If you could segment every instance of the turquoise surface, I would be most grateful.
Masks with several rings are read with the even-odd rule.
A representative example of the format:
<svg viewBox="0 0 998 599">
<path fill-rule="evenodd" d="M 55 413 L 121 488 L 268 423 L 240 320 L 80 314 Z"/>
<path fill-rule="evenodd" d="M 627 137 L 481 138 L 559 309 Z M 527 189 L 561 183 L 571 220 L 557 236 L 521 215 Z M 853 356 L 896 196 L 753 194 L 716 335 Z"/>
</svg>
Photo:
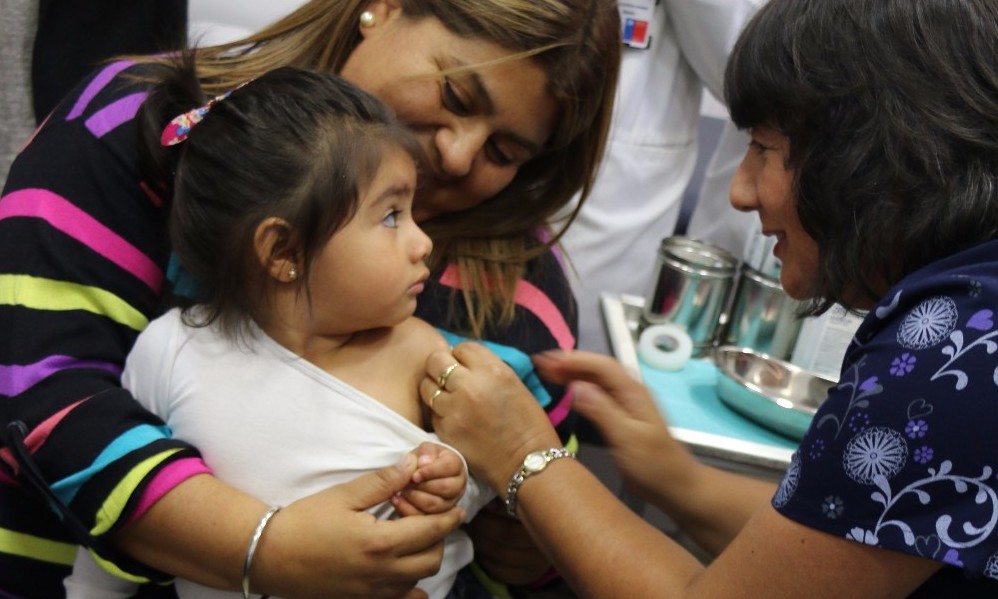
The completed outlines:
<svg viewBox="0 0 998 599">
<path fill-rule="evenodd" d="M 718 370 L 710 361 L 694 358 L 680 371 L 673 372 L 661 371 L 640 361 L 640 369 L 644 382 L 651 390 L 671 426 L 699 431 L 787 449 L 796 449 L 797 442 L 754 423 L 729 408 L 721 402 L 716 391 Z"/>
</svg>

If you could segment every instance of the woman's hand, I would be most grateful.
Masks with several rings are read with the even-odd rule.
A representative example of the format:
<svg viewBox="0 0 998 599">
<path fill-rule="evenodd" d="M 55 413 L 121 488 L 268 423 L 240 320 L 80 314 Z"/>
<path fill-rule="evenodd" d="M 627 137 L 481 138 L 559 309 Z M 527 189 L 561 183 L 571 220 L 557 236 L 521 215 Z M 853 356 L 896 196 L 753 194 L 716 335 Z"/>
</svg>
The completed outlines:
<svg viewBox="0 0 998 599">
<path fill-rule="evenodd" d="M 424 592 L 413 588 L 417 581 L 438 571 L 443 556 L 443 539 L 463 521 L 465 511 L 456 507 L 444 513 L 385 521 L 377 520 L 365 510 L 386 501 L 409 485 L 418 462 L 410 453 L 402 464 L 390 466 L 291 503 L 274 516 L 262 536 L 254 558 L 250 578 L 253 592 L 292 597 L 351 599 L 367 598 L 386 599 L 426 597 Z M 161 498 L 147 513 L 121 531 L 116 538 L 121 547 L 136 558 L 165 571 L 216 588 L 239 590 L 243 560 L 252 532 L 267 506 L 208 475 L 197 475 L 185 481 Z"/>
<path fill-rule="evenodd" d="M 458 344 L 451 352 L 439 351 L 432 353 L 427 360 L 427 376 L 420 384 L 420 396 L 433 413 L 432 420 L 434 430 L 442 440 L 458 449 L 465 457 L 473 473 L 504 497 L 507 484 L 529 452 L 562 445 L 544 410 L 510 367 L 484 346 L 473 342 Z M 451 371 L 441 392 L 437 384 L 438 377 L 456 362 L 459 366 Z"/>
<path fill-rule="evenodd" d="M 436 443 L 424 442 L 413 451 L 417 459 L 417 469 L 412 478 L 412 486 L 401 493 L 392 497 L 392 504 L 401 515 L 406 516 L 425 514 L 442 513 L 457 505 L 465 490 L 467 482 L 467 474 L 462 459 L 453 451 Z"/>
<path fill-rule="evenodd" d="M 389 467 L 295 502 L 274 517 L 275 530 L 268 529 L 261 544 L 268 565 L 280 568 L 280 580 L 324 580 L 328 590 L 320 591 L 305 585 L 286 593 L 276 586 L 272 593 L 284 596 L 347 597 L 420 597 L 421 590 L 406 596 L 418 580 L 438 572 L 443 553 L 443 538 L 459 525 L 465 515 L 461 508 L 454 508 L 438 515 L 416 516 L 379 522 L 365 510 L 386 500 L 407 485 L 415 472 L 417 459 L 410 453 L 399 467 Z"/>
<path fill-rule="evenodd" d="M 615 359 L 600 354 L 579 351 L 575 352 L 546 352 L 533 357 L 534 364 L 541 376 L 553 382 L 572 386 L 574 397 L 573 408 L 597 427 L 609 447 L 611 454 L 629 489 L 644 500 L 658 504 L 668 489 L 663 487 L 664 482 L 674 489 L 678 476 L 682 476 L 696 466 L 695 460 L 684 447 L 670 435 L 665 421 L 646 387 L 636 379 Z"/>
</svg>

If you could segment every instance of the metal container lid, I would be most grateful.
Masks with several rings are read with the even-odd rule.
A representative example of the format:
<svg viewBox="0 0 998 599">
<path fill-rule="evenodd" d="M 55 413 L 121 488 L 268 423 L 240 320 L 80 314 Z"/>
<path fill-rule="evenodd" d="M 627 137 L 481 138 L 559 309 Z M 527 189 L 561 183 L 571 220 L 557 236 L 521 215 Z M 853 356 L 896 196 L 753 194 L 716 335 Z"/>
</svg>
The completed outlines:
<svg viewBox="0 0 998 599">
<path fill-rule="evenodd" d="M 662 240 L 659 252 L 659 258 L 674 268 L 703 277 L 732 277 L 738 268 L 738 261 L 732 254 L 721 248 L 708 243 L 680 236 L 672 236 Z"/>
</svg>

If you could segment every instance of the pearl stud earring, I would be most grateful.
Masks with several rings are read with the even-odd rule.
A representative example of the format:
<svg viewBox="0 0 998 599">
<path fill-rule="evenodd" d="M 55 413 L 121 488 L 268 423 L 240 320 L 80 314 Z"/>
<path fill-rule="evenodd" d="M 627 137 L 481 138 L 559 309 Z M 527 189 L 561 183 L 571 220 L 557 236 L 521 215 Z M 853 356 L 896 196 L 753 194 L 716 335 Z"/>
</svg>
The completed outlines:
<svg viewBox="0 0 998 599">
<path fill-rule="evenodd" d="M 368 28 L 374 26 L 376 23 L 376 18 L 373 12 L 369 11 L 363 11 L 360 15 L 359 20 L 362 27 Z"/>
<path fill-rule="evenodd" d="M 291 266 L 288 271 L 288 277 L 290 281 L 293 281 L 297 279 L 298 275 L 297 271 L 295 267 L 296 266 Z"/>
</svg>

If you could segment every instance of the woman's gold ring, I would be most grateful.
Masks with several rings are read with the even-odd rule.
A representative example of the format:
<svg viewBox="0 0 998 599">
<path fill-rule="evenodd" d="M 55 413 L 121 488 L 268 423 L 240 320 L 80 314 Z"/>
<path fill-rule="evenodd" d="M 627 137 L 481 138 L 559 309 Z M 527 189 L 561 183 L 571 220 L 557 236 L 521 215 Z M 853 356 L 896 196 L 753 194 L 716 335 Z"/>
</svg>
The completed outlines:
<svg viewBox="0 0 998 599">
<path fill-rule="evenodd" d="M 442 388 L 442 389 L 446 387 L 446 384 L 449 377 L 458 366 L 459 364 L 455 362 L 444 369 L 436 381 L 438 387 Z"/>
<path fill-rule="evenodd" d="M 434 407 L 434 403 L 438 396 L 443 393 L 444 389 L 442 387 L 438 387 L 433 393 L 430 397 L 429 402 L 429 406 L 433 411 Z"/>
</svg>

